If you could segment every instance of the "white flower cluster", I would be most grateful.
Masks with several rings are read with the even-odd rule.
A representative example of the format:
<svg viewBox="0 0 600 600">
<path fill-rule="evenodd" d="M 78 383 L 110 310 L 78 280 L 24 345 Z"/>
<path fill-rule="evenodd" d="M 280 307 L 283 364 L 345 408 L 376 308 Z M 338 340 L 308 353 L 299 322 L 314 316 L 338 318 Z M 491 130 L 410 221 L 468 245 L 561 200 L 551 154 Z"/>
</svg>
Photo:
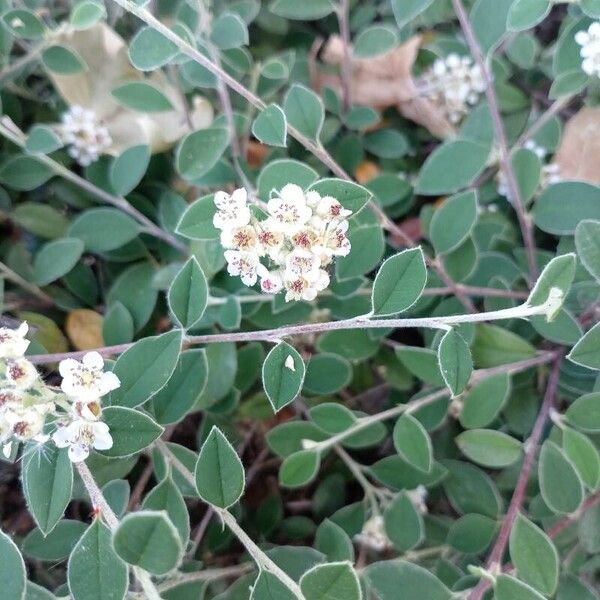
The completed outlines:
<svg viewBox="0 0 600 600">
<path fill-rule="evenodd" d="M 322 196 L 314 191 L 304 192 L 297 184 L 286 184 L 277 195 L 268 201 L 266 218 L 259 220 L 249 208 L 246 189 L 236 189 L 231 195 L 219 191 L 214 199 L 217 210 L 213 220 L 214 226 L 221 230 L 221 244 L 226 249 L 224 253 L 230 275 L 239 276 L 244 284 L 250 287 L 256 284 L 259 278 L 262 291 L 271 294 L 286 290 L 285 300 L 314 300 L 318 293 L 329 285 L 329 275 L 325 269 L 333 260 L 335 256 L 346 256 L 352 248 L 347 237 L 348 221 L 351 211 L 344 208 L 338 200 L 330 196 Z"/>
<path fill-rule="evenodd" d="M 46 417 L 55 410 L 52 394 L 48 394 L 34 366 L 23 356 L 29 344 L 25 337 L 28 331 L 28 324 L 22 323 L 17 330 L 0 327 L 0 444 L 6 457 L 11 456 L 13 440 L 18 442 L 32 440 L 44 442 L 49 438 L 43 433 Z"/>
<path fill-rule="evenodd" d="M 34 365 L 23 356 L 30 342 L 25 337 L 28 331 L 27 323 L 22 323 L 18 329 L 0 328 L 0 444 L 6 457 L 11 455 L 13 441 L 20 442 L 35 441 L 43 444 L 50 439 L 44 431 L 48 417 L 52 416 L 57 426 L 52 438 L 57 447 L 69 447 L 68 455 L 73 462 L 83 461 L 88 457 L 91 448 L 102 450 L 109 449 L 113 442 L 107 425 L 101 421 L 101 397 L 120 386 L 119 380 L 115 374 L 103 371 L 104 361 L 97 352 L 86 353 L 81 362 L 70 359 L 62 360 L 58 369 L 63 378 L 61 386 L 63 394 L 58 393 L 46 385 L 40 377 Z"/>
<path fill-rule="evenodd" d="M 480 69 L 469 56 L 460 56 L 454 52 L 447 56 L 436 60 L 429 71 L 423 76 L 424 93 L 431 101 L 442 109 L 450 123 L 457 124 L 469 112 L 470 108 L 478 102 L 481 94 L 485 92 L 485 82 Z"/>
<path fill-rule="evenodd" d="M 562 181 L 559 164 L 553 163 L 542 164 L 540 176 L 539 188 L 542 190 L 551 185 Z M 496 178 L 497 182 L 497 190 L 498 194 L 503 196 L 511 201 L 509 185 L 505 174 L 501 169 L 497 174 Z M 525 148 L 535 153 L 538 158 L 543 162 L 546 158 L 548 154 L 547 149 L 537 144 L 532 140 L 527 140 L 524 145 Z"/>
<path fill-rule="evenodd" d="M 94 112 L 77 105 L 74 105 L 62 115 L 59 127 L 59 135 L 64 144 L 69 146 L 68 153 L 82 166 L 88 166 L 99 159 L 101 154 L 112 145 L 113 141 L 106 127 L 99 123 Z"/>
<path fill-rule="evenodd" d="M 600 77 L 600 22 L 594 22 L 589 27 L 587 31 L 582 30 L 576 33 L 575 38 L 576 43 L 581 46 L 580 55 L 582 59 L 581 69 L 587 74 L 591 76 L 596 76 Z"/>
<path fill-rule="evenodd" d="M 113 441 L 106 423 L 100 421 L 101 413 L 101 397 L 120 386 L 120 381 L 114 373 L 104 371 L 104 360 L 98 352 L 88 352 L 80 362 L 70 359 L 63 360 L 59 365 L 59 371 L 63 379 L 61 388 L 71 404 L 69 414 L 63 419 L 52 437 L 56 445 L 61 448 L 68 447 L 70 459 L 74 462 L 79 462 L 88 458 L 91 448 L 106 450 L 112 447 Z"/>
</svg>

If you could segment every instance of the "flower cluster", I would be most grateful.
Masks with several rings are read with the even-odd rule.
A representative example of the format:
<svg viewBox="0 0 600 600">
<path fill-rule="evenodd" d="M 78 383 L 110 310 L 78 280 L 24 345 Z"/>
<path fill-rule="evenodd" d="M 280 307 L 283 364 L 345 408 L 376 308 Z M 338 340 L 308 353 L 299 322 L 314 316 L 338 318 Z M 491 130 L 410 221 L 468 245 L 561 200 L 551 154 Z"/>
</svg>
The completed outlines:
<svg viewBox="0 0 600 600">
<path fill-rule="evenodd" d="M 261 210 L 251 211 L 245 188 L 238 189 L 230 195 L 224 192 L 218 192 L 214 199 L 217 210 L 213 220 L 214 226 L 221 230 L 221 244 L 226 249 L 224 253 L 230 275 L 239 277 L 246 286 L 254 286 L 260 278 L 260 286 L 263 292 L 273 294 L 286 290 L 285 300 L 314 300 L 319 292 L 325 289 L 331 281 L 325 267 L 331 264 L 335 256 L 346 256 L 352 248 L 346 235 L 348 228 L 347 218 L 353 213 L 343 207 L 338 200 L 330 196 L 322 196 L 314 191 L 305 192 L 296 184 L 287 184 L 266 205 L 266 218 L 259 219 L 256 215 Z"/>
<path fill-rule="evenodd" d="M 600 76 L 600 22 L 594 22 L 589 27 L 587 31 L 580 31 L 576 33 L 575 38 L 576 43 L 581 46 L 580 55 L 582 59 L 581 69 L 587 74 L 591 76 Z"/>
<path fill-rule="evenodd" d="M 540 175 L 539 188 L 542 190 L 551 185 L 562 181 L 559 164 L 553 163 L 543 164 Z M 505 174 L 501 169 L 497 175 L 497 190 L 498 194 L 503 196 L 511 201 L 509 185 Z M 548 153 L 547 149 L 537 144 L 532 140 L 527 140 L 523 146 L 534 153 L 543 162 L 547 157 Z"/>
<path fill-rule="evenodd" d="M 456 125 L 469 112 L 470 108 L 478 102 L 481 94 L 485 92 L 485 81 L 478 65 L 475 65 L 470 57 L 452 53 L 447 56 L 436 60 L 429 71 L 423 76 L 424 93 L 432 102 L 441 108 L 450 122 Z"/>
<path fill-rule="evenodd" d="M 23 356 L 30 342 L 25 338 L 28 331 L 27 323 L 22 323 L 18 329 L 0 328 L 0 444 L 6 457 L 11 455 L 13 442 L 47 442 L 51 437 L 45 433 L 48 417 L 52 417 L 52 424 L 57 426 L 51 438 L 59 448 L 68 447 L 69 458 L 75 463 L 88 458 L 91 447 L 102 451 L 112 447 L 112 439 L 107 425 L 101 421 L 101 397 L 120 386 L 119 380 L 115 374 L 103 371 L 104 363 L 102 357 L 96 352 L 87 353 L 80 362 L 69 358 L 60 362 L 59 369 L 62 378 L 61 393 L 47 386 L 41 378 L 33 364 Z"/>
<path fill-rule="evenodd" d="M 82 166 L 88 166 L 99 159 L 101 154 L 112 145 L 113 141 L 106 127 L 99 123 L 94 111 L 75 105 L 62 115 L 58 129 L 60 137 L 64 144 L 69 146 L 68 151 L 70 156 L 76 160 Z"/>
<path fill-rule="evenodd" d="M 48 438 L 43 432 L 47 415 L 55 410 L 52 394 L 48 394 L 34 366 L 23 356 L 30 342 L 25 338 L 29 326 L 23 322 L 18 329 L 0 328 L 0 444 L 6 457 L 11 455 L 13 441 L 21 442 L 30 440 L 45 442 Z"/>
<path fill-rule="evenodd" d="M 74 462 L 85 460 L 89 455 L 90 449 L 105 450 L 112 447 L 113 441 L 106 423 L 101 421 L 101 397 L 120 386 L 120 381 L 114 373 L 104 371 L 104 361 L 98 352 L 88 352 L 80 362 L 70 358 L 60 362 L 59 371 L 63 379 L 61 388 L 71 403 L 70 411 L 60 422 L 59 426 L 52 437 L 56 445 L 61 448 L 68 447 L 70 459 Z"/>
</svg>

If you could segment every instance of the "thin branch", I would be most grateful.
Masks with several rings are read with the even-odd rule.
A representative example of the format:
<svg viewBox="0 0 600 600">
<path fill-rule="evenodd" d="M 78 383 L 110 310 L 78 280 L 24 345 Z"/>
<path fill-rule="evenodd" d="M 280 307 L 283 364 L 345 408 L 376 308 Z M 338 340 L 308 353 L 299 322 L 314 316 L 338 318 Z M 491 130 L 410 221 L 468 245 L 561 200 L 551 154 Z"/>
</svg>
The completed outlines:
<svg viewBox="0 0 600 600">
<path fill-rule="evenodd" d="M 125 198 L 112 195 L 79 176 L 48 156 L 41 154 L 34 154 L 34 158 L 51 169 L 55 174 L 67 180 L 104 202 L 118 208 L 133 218 L 144 227 L 145 232 L 165 242 L 183 253 L 188 254 L 188 247 L 172 235 L 163 230 L 131 205 Z M 26 140 L 25 135 L 15 124 L 6 117 L 0 119 L 0 134 L 19 147 L 24 149 Z"/>
<path fill-rule="evenodd" d="M 368 315 L 344 320 L 286 326 L 274 329 L 198 335 L 186 337 L 186 342 L 191 345 L 197 345 L 214 343 L 262 341 L 275 343 L 284 338 L 298 335 L 320 333 L 343 330 L 388 328 L 393 329 L 416 328 L 448 329 L 452 326 L 464 323 L 475 323 L 516 318 L 524 318 L 544 314 L 547 310 L 545 305 L 531 307 L 526 304 L 511 308 L 481 313 L 444 316 L 428 318 L 372 319 Z M 27 358 L 34 364 L 41 364 L 55 362 L 69 358 L 81 358 L 90 350 L 54 354 L 32 355 Z M 135 344 L 135 342 L 94 349 L 103 356 L 120 355 Z"/>
<path fill-rule="evenodd" d="M 526 252 L 529 270 L 530 282 L 533 284 L 537 278 L 538 271 L 532 225 L 530 218 L 526 213 L 525 208 L 520 190 L 511 161 L 509 147 L 489 67 L 474 32 L 463 4 L 461 0 L 452 0 L 453 6 L 469 48 L 485 82 L 485 91 L 495 132 L 496 140 L 500 153 L 500 164 L 506 178 L 510 194 L 510 198 L 518 219 Z"/>
<path fill-rule="evenodd" d="M 157 19 L 143 7 L 137 5 L 129 0 L 112 0 L 119 5 L 146 23 L 176 45 L 180 51 L 215 75 L 222 82 L 260 110 L 266 107 L 265 102 L 191 45 Z M 337 177 L 347 181 L 353 181 L 346 172 L 333 158 L 325 148 L 319 144 L 312 141 L 288 123 L 286 131 L 326 166 Z M 408 247 L 416 247 L 415 242 L 391 219 L 387 216 L 383 210 L 375 201 L 371 200 L 369 205 L 379 219 L 383 227 L 398 238 L 402 244 Z M 445 285 L 450 286 L 459 300 L 471 313 L 476 311 L 472 302 L 457 286 L 446 272 L 442 264 L 438 261 L 425 256 L 426 263 L 436 272 Z"/>
<path fill-rule="evenodd" d="M 350 37 L 349 18 L 349 0 L 339 0 L 339 4 L 336 10 L 337 19 L 339 25 L 339 29 L 343 44 L 343 53 L 341 67 L 342 101 L 344 109 L 347 110 L 350 108 L 352 101 L 351 95 L 352 77 L 352 50 Z"/>
<path fill-rule="evenodd" d="M 548 380 L 546 390 L 540 411 L 534 425 L 531 435 L 526 443 L 526 449 L 522 467 L 517 482 L 516 486 L 498 536 L 486 563 L 486 569 L 492 573 L 501 568 L 503 556 L 509 541 L 511 531 L 523 505 L 530 477 L 538 452 L 545 426 L 552 408 L 555 403 L 562 359 L 562 352 L 555 359 Z M 486 591 L 490 586 L 490 582 L 482 579 L 469 596 L 469 600 L 481 600 Z"/>
<path fill-rule="evenodd" d="M 558 99 L 544 112 L 535 121 L 528 130 L 525 131 L 519 139 L 518 144 L 521 145 L 535 136 L 549 121 L 574 100 L 575 96 L 569 95 Z"/>
<path fill-rule="evenodd" d="M 46 304 L 50 305 L 54 304 L 54 300 L 36 285 L 29 282 L 15 272 L 2 262 L 0 262 L 0 273 L 5 278 L 20 287 Z"/>
<path fill-rule="evenodd" d="M 47 46 L 49 42 L 45 41 L 32 48 L 26 53 L 4 68 L 0 73 L 0 85 L 5 85 L 6 82 L 19 75 L 19 74 L 25 67 L 38 58 L 41 53 Z"/>
</svg>

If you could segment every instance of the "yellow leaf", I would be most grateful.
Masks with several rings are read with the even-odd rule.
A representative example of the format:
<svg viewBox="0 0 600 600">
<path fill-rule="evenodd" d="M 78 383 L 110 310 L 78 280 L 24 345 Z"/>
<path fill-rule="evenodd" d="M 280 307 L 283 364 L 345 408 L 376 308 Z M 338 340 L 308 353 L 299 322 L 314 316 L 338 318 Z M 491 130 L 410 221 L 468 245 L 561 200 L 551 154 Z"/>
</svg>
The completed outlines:
<svg viewBox="0 0 600 600">
<path fill-rule="evenodd" d="M 77 350 L 89 350 L 104 346 L 104 342 L 102 334 L 102 319 L 101 315 L 94 311 L 89 309 L 76 309 L 69 313 L 66 320 L 65 329 L 72 344 Z"/>
</svg>

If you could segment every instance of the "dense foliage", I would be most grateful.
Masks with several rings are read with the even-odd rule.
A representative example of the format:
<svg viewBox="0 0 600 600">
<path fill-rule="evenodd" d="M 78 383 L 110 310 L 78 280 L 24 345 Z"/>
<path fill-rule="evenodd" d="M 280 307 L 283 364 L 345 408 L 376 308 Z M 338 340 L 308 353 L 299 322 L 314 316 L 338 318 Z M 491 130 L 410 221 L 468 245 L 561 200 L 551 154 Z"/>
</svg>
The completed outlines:
<svg viewBox="0 0 600 600">
<path fill-rule="evenodd" d="M 0 0 L 0 232 L 0 582 L 0 597 L 10 600 L 459 600 L 600 600 L 600 217 L 600 0 L 10 0 Z"/>
</svg>

